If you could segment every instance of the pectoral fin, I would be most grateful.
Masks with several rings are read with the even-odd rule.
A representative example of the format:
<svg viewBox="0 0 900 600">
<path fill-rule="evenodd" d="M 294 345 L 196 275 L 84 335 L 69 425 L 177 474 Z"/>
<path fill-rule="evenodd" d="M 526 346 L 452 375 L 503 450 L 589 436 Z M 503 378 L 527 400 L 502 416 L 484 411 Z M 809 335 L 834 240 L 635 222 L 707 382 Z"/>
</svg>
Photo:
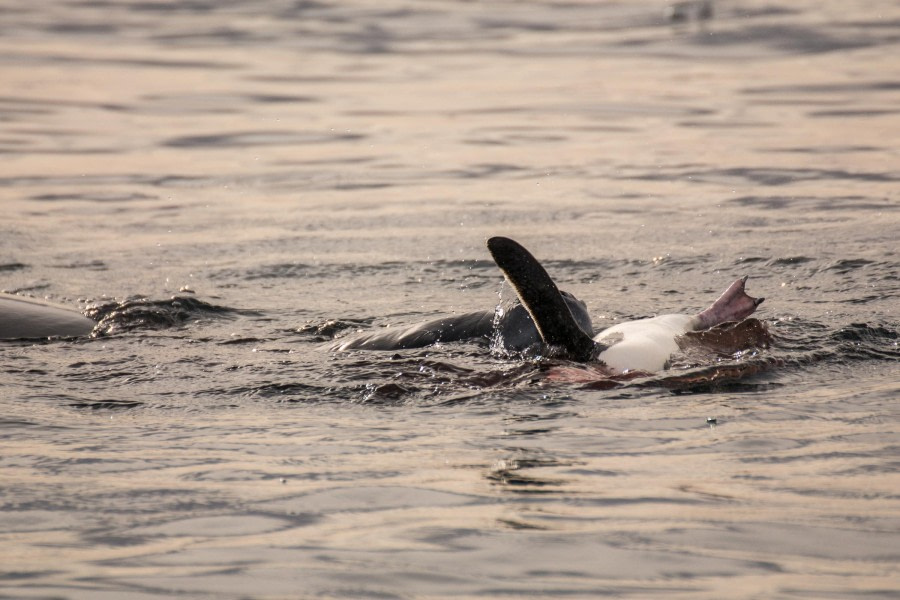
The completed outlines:
<svg viewBox="0 0 900 600">
<path fill-rule="evenodd" d="M 521 303 L 531 316 L 544 343 L 564 350 L 570 358 L 580 361 L 594 360 L 606 347 L 598 344 L 585 332 L 580 328 L 556 285 L 543 267 L 526 249 L 513 240 L 503 237 L 492 237 L 487 241 L 487 246 L 493 258 L 517 293 Z"/>
</svg>

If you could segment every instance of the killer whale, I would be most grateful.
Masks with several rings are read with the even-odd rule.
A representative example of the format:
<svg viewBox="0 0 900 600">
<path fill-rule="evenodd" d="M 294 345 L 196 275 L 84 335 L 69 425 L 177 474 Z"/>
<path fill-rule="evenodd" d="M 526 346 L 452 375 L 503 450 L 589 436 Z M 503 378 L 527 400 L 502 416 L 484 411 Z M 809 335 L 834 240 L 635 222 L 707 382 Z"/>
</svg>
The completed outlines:
<svg viewBox="0 0 900 600">
<path fill-rule="evenodd" d="M 595 334 L 584 302 L 559 289 L 542 265 L 520 243 L 498 235 L 487 240 L 487 248 L 521 302 L 496 320 L 494 311 L 481 311 L 439 319 L 405 329 L 359 335 L 333 345 L 332 350 L 393 350 L 422 347 L 435 343 L 497 337 L 507 350 L 522 350 L 540 341 L 551 349 L 556 355 L 580 362 L 602 362 L 612 373 L 633 371 L 656 372 L 665 368 L 671 355 L 677 350 L 679 337 L 692 332 L 703 331 L 727 322 L 740 321 L 751 315 L 764 299 L 751 297 L 745 293 L 746 277 L 735 280 L 711 306 L 697 315 L 671 314 L 621 323 Z"/>
</svg>

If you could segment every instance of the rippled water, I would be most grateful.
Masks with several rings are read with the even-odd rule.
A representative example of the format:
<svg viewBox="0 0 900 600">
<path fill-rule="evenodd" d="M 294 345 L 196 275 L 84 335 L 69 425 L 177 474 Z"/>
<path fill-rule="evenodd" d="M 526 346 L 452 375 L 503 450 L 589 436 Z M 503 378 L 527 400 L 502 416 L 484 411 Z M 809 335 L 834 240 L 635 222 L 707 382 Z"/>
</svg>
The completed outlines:
<svg viewBox="0 0 900 600">
<path fill-rule="evenodd" d="M 364 597 L 895 598 L 900 587 L 900 424 L 898 196 L 900 177 L 900 10 L 894 2 L 733 2 L 668 4 L 664 2 L 84 2 L 2 3 L 0 123 L 0 289 L 77 306 L 101 322 L 93 339 L 0 344 L 0 598 L 229 598 Z M 496 355 L 474 342 L 389 353 L 329 353 L 331 340 L 362 331 L 491 307 L 510 295 L 483 245 L 490 235 L 514 236 L 541 258 L 560 285 L 586 301 L 597 326 L 663 312 L 697 312 L 738 276 L 749 275 L 749 292 L 767 298 L 759 313 L 774 337 L 770 349 L 713 364 L 683 357 L 674 372 L 613 387 L 548 380 L 550 363 Z"/>
</svg>

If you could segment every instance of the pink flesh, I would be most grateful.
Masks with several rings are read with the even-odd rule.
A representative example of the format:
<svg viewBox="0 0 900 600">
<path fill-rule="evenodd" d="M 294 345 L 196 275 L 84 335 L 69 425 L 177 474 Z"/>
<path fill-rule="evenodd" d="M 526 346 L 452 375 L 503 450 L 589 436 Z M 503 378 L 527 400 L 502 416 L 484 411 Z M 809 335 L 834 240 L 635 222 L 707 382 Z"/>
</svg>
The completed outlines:
<svg viewBox="0 0 900 600">
<path fill-rule="evenodd" d="M 699 313 L 697 330 L 704 330 L 728 321 L 739 321 L 749 316 L 756 310 L 757 306 L 763 302 L 764 298 L 753 298 L 746 294 L 744 289 L 747 278 L 746 276 L 735 281 L 710 307 Z"/>
</svg>

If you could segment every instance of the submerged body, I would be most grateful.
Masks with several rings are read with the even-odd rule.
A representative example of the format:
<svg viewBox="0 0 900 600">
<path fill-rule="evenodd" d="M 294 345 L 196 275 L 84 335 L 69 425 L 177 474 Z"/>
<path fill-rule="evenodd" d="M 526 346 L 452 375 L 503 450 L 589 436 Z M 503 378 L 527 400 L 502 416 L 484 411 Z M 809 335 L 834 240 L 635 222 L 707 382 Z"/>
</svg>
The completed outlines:
<svg viewBox="0 0 900 600">
<path fill-rule="evenodd" d="M 509 351 L 521 351 L 541 341 L 541 337 L 529 313 L 520 303 L 500 315 L 490 309 L 437 319 L 407 328 L 362 334 L 334 345 L 331 350 L 342 351 L 357 349 L 368 350 L 397 350 L 423 347 L 433 344 L 478 339 L 491 340 L 496 336 L 503 348 Z M 566 292 L 560 292 L 578 326 L 588 335 L 593 335 L 592 323 L 585 303 Z"/>
<path fill-rule="evenodd" d="M 96 323 L 75 310 L 34 299 L 8 294 L 0 294 L 0 339 L 16 339 L 58 337 L 73 337 L 90 335 Z"/>
</svg>

